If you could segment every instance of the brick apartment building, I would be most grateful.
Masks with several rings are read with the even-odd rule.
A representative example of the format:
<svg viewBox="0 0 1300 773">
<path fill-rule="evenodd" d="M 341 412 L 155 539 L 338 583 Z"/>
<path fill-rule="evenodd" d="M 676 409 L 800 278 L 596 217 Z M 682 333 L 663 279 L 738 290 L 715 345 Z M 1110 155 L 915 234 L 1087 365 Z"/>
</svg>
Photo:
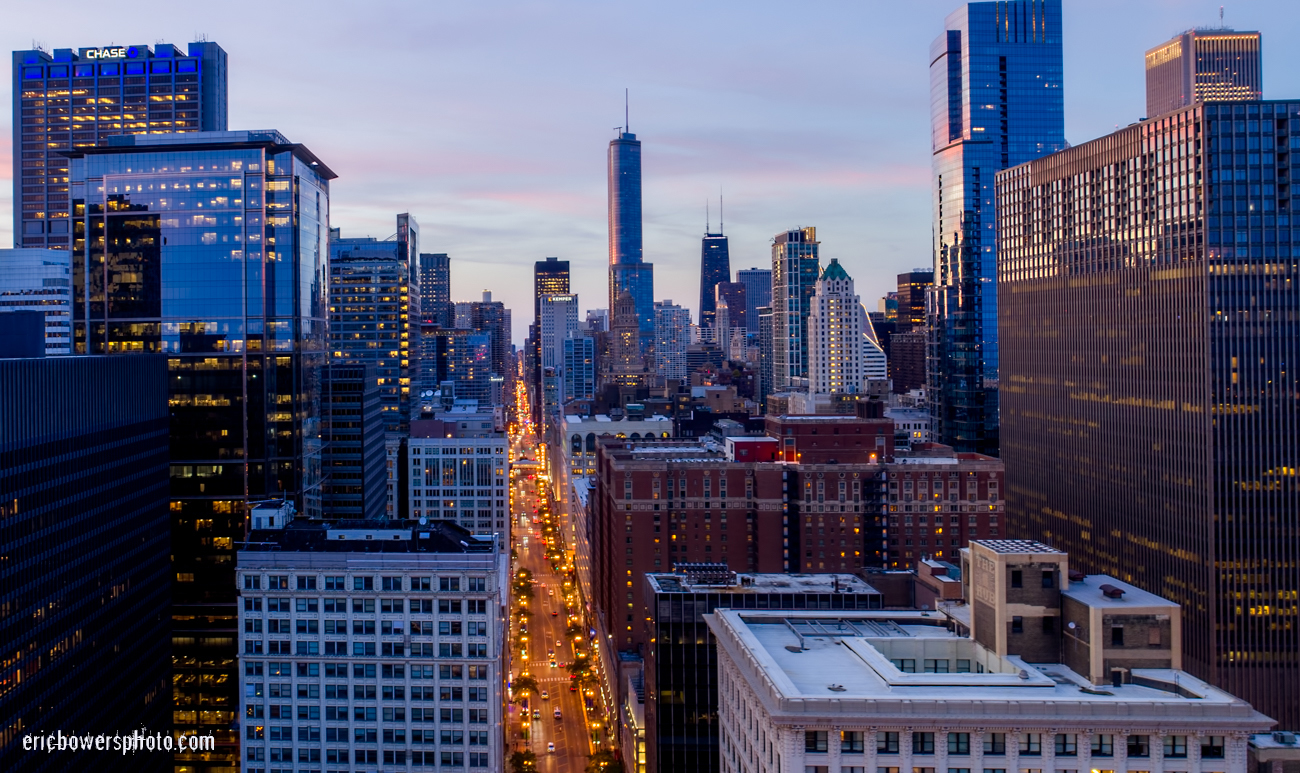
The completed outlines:
<svg viewBox="0 0 1300 773">
<path fill-rule="evenodd" d="M 645 645 L 645 620 L 651 616 L 643 592 L 645 574 L 670 571 L 679 563 L 720 563 L 739 573 L 854 572 L 865 567 L 909 567 L 923 555 L 952 559 L 969 540 L 1000 536 L 1002 464 L 996 459 L 976 454 L 956 454 L 947 445 L 923 444 L 906 456 L 893 454 L 893 422 L 879 417 L 799 416 L 768 418 L 768 433 L 780 443 L 775 462 L 765 453 L 744 461 L 744 443 L 719 443 L 711 439 L 645 439 L 599 438 L 596 444 L 596 476 L 587 511 L 592 561 L 593 603 L 615 650 L 637 650 Z"/>
</svg>

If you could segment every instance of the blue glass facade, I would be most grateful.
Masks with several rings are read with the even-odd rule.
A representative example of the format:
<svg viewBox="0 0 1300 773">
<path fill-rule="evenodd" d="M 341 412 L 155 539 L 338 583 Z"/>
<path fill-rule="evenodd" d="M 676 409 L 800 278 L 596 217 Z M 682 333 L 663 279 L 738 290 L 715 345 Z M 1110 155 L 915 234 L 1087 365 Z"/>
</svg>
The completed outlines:
<svg viewBox="0 0 1300 773">
<path fill-rule="evenodd" d="M 107 146 L 70 151 L 72 199 L 73 345 L 76 353 L 158 353 L 167 355 L 171 429 L 171 498 L 176 659 L 186 677 L 177 681 L 176 707 L 177 729 L 227 727 L 234 718 L 234 542 L 243 539 L 246 502 L 287 496 L 305 516 L 321 516 L 321 371 L 326 355 L 326 275 L 330 170 L 306 149 L 273 131 L 120 136 Z M 219 758 L 235 750 L 226 730 L 218 730 Z M 218 719 L 201 725 L 197 714 L 212 711 Z"/>
<path fill-rule="evenodd" d="M 170 44 L 117 46 L 105 48 L 55 49 L 52 55 L 38 49 L 12 52 L 13 97 L 14 221 L 15 246 L 68 249 L 71 237 L 67 230 L 70 205 L 67 150 L 104 145 L 114 135 L 170 132 L 225 131 L 227 127 L 227 53 L 214 42 L 192 42 L 183 50 Z"/>
<path fill-rule="evenodd" d="M 994 176 L 997 171 L 1065 148 L 1062 81 L 1061 0 L 1012 0 L 967 4 L 946 18 L 945 32 L 932 43 L 930 72 L 932 104 L 934 285 L 929 302 L 930 339 L 927 360 L 928 395 L 936 439 L 959 450 L 998 454 L 998 353 Z"/>
<path fill-rule="evenodd" d="M 643 262 L 641 162 L 641 143 L 634 134 L 623 131 L 609 145 L 608 168 L 608 213 L 610 278 L 609 287 L 610 309 L 614 308 L 619 294 L 626 289 L 632 294 L 635 303 L 640 331 L 643 337 L 653 335 L 654 325 L 652 265 Z"/>
</svg>

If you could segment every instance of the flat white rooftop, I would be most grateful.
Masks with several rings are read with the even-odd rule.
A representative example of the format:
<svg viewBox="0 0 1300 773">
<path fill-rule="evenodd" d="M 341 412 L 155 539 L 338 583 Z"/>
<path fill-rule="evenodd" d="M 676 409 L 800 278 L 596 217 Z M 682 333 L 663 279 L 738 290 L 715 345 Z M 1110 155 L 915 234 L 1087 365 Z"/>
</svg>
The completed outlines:
<svg viewBox="0 0 1300 773">
<path fill-rule="evenodd" d="M 1001 657 L 968 638 L 957 636 L 939 623 L 943 616 L 936 612 L 824 612 L 719 610 L 706 618 L 723 656 L 761 671 L 749 684 L 773 713 L 854 715 L 908 718 L 978 718 L 1019 717 L 1023 722 L 1046 710 L 1060 723 L 1072 717 L 1092 722 L 1105 715 L 1134 715 L 1167 722 L 1209 716 L 1243 723 L 1242 728 L 1269 726 L 1269 720 L 1235 697 L 1185 673 L 1164 669 L 1134 669 L 1132 685 L 1096 687 L 1062 664 L 1030 664 L 1015 656 Z"/>
</svg>

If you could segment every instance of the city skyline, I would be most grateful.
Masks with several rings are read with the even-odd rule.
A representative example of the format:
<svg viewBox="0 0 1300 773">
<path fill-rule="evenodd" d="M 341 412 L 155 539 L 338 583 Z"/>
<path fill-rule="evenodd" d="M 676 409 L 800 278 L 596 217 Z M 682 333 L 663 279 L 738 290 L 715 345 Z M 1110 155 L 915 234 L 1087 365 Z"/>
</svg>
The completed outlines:
<svg viewBox="0 0 1300 773">
<path fill-rule="evenodd" d="M 863 8 L 837 4 L 812 11 L 805 21 L 819 30 L 819 51 L 803 61 L 775 62 L 765 54 L 765 30 L 779 17 L 776 5 L 693 9 L 703 23 L 673 30 L 674 47 L 651 47 L 680 11 L 659 6 L 645 16 L 638 38 L 613 45 L 597 34 L 640 11 L 575 5 L 568 15 L 528 10 L 486 18 L 476 9 L 406 11 L 403 32 L 394 33 L 386 13 L 301 14 L 300 37 L 244 29 L 237 7 L 227 22 L 191 20 L 183 9 L 159 12 L 145 29 L 136 19 L 86 11 L 54 27 L 33 11 L 15 9 L 2 39 L 13 51 L 31 48 L 33 37 L 48 48 L 207 37 L 229 52 L 231 129 L 276 126 L 330 159 L 339 172 L 330 224 L 347 232 L 381 234 L 395 211 L 409 211 L 425 225 L 424 250 L 450 254 L 457 299 L 474 299 L 486 287 L 510 308 L 526 308 L 531 289 L 524 273 L 496 275 L 552 254 L 574 262 L 574 291 L 594 299 L 605 295 L 606 255 L 604 148 L 622 120 L 621 90 L 629 87 L 638 136 L 645 144 L 645 262 L 657 263 L 659 297 L 698 298 L 699 200 L 727 190 L 728 229 L 735 267 L 765 266 L 772 233 L 816 223 L 828 257 L 838 257 L 869 300 L 892 288 L 895 274 L 929 263 L 929 161 L 926 47 L 954 5 L 934 2 L 917 9 Z M 1076 145 L 1136 120 L 1144 111 L 1143 52 L 1183 29 L 1218 25 L 1218 3 L 1088 4 L 1065 0 L 1065 137 Z M 1269 42 L 1290 39 L 1300 24 L 1280 1 L 1226 9 L 1227 25 L 1264 32 L 1265 98 L 1300 93 L 1300 54 Z M 348 56 L 315 59 L 311 68 L 280 68 L 285 49 L 309 52 L 340 45 L 381 52 L 378 79 Z M 370 101 L 407 105 L 406 119 L 381 135 L 364 123 Z M 443 34 L 490 22 L 502 33 L 467 47 L 433 45 Z M 724 50 L 692 52 L 691 40 L 717 24 L 731 25 L 734 39 Z M 540 67 L 532 53 L 556 35 L 585 41 Z M 10 211 L 12 157 L 0 155 L 0 208 Z M 386 155 L 370 149 L 400 142 L 428 143 L 429 152 Z M 881 25 L 891 27 L 886 40 L 862 47 L 863 36 Z M 252 86 L 270 72 L 287 86 L 272 92 Z M 522 343 L 528 321 L 516 319 L 511 340 Z M 0 243 L 12 243 L 12 224 L 0 219 Z M 359 110 L 332 111 L 340 92 Z M 1105 33 L 1107 56 L 1097 56 L 1095 41 Z M 530 143 L 504 142 L 522 132 L 534 137 Z M 785 109 L 792 94 L 809 109 Z M 1113 17 L 1122 9 L 1128 23 L 1115 27 Z M 375 137 L 376 143 L 355 143 L 358 134 Z"/>
</svg>

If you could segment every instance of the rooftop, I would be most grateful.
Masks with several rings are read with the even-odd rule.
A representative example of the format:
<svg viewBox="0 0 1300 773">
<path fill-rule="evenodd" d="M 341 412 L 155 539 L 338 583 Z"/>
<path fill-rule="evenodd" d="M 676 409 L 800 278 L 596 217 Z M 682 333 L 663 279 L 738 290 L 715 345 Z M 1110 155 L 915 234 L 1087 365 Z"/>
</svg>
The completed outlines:
<svg viewBox="0 0 1300 773">
<path fill-rule="evenodd" d="M 73 158 L 89 155 L 106 155 L 134 152 L 141 149 L 160 150 L 173 146 L 185 150 L 218 150 L 238 145 L 263 147 L 291 151 L 302 161 L 312 167 L 325 180 L 333 180 L 338 176 L 304 145 L 291 142 L 276 130 L 246 130 L 242 131 L 217 131 L 122 135 L 110 137 L 108 146 L 76 148 L 70 151 L 63 151 L 62 155 Z"/>
<path fill-rule="evenodd" d="M 1065 555 L 1063 551 L 1058 550 L 1047 545 L 1033 540 L 1011 539 L 1001 539 L 987 540 L 972 541 L 972 545 L 977 544 L 998 554 L 1048 554 Z"/>
<path fill-rule="evenodd" d="M 453 521 L 435 520 L 424 522 L 409 520 L 362 520 L 316 521 L 299 518 L 291 521 L 282 529 L 251 530 L 247 541 L 239 545 L 239 551 L 374 553 L 447 553 L 451 554 L 496 553 L 496 537 L 475 535 Z"/>
<path fill-rule="evenodd" d="M 1067 588 L 1062 589 L 1062 595 L 1076 600 L 1090 607 L 1127 608 L 1131 609 L 1160 608 L 1171 610 L 1178 610 L 1178 604 L 1106 575 L 1089 575 L 1080 579 L 1071 578 Z"/>
<path fill-rule="evenodd" d="M 806 612 L 796 617 L 785 611 L 746 611 L 719 609 L 705 618 L 729 658 L 743 666 L 742 673 L 757 668 L 759 676 L 744 675 L 771 712 L 792 714 L 811 724 L 823 713 L 843 720 L 848 715 L 908 717 L 942 722 L 945 716 L 977 717 L 981 721 L 1023 721 L 1046 704 L 1061 727 L 1111 714 L 1120 720 L 1137 712 L 1152 721 L 1170 724 L 1212 716 L 1246 730 L 1267 728 L 1271 722 L 1242 701 L 1183 672 L 1164 669 L 1134 669 L 1131 685 L 1096 687 L 1062 664 L 1030 664 L 1015 656 L 1001 657 L 973 640 L 956 635 L 942 625 L 942 614 L 927 612 Z"/>
<path fill-rule="evenodd" d="M 788 574 L 774 573 L 752 574 L 734 574 L 728 584 L 714 584 L 706 578 L 702 581 L 696 580 L 693 573 L 679 572 L 670 573 L 654 573 L 645 575 L 652 587 L 660 593 L 682 593 L 701 592 L 734 594 L 785 593 L 793 594 L 816 593 L 847 593 L 880 595 L 877 590 L 853 574 Z"/>
</svg>

